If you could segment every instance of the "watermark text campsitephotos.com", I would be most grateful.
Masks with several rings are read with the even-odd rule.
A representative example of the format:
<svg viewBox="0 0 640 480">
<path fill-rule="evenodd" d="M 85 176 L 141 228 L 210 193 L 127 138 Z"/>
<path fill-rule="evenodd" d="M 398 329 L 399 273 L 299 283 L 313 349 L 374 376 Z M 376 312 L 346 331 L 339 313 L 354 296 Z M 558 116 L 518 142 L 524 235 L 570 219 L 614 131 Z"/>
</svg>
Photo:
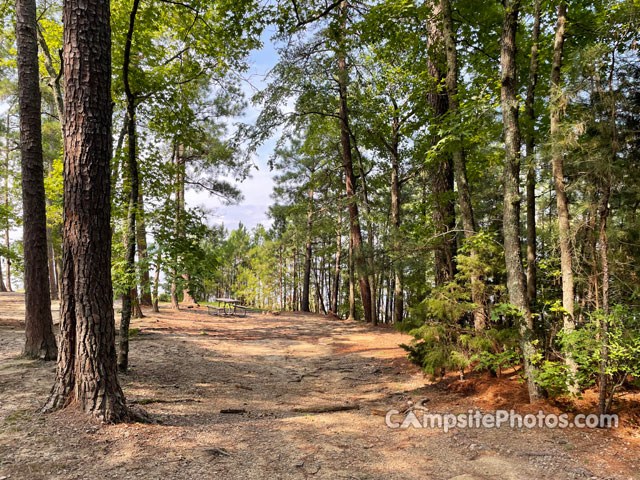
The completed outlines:
<svg viewBox="0 0 640 480">
<path fill-rule="evenodd" d="M 552 429 L 561 428 L 617 428 L 619 420 L 617 414 L 598 415 L 594 414 L 577 414 L 572 418 L 566 413 L 559 414 L 547 413 L 541 410 L 536 414 L 520 414 L 512 410 L 499 410 L 489 413 L 484 413 L 479 410 L 470 409 L 465 413 L 454 414 L 450 413 L 442 414 L 410 410 L 405 413 L 392 409 L 386 412 L 385 421 L 387 427 L 394 429 L 411 428 L 423 428 L 440 429 L 446 432 L 454 428 L 468 429 L 475 428 L 499 428 L 505 426 L 512 428 L 547 428 Z"/>
</svg>

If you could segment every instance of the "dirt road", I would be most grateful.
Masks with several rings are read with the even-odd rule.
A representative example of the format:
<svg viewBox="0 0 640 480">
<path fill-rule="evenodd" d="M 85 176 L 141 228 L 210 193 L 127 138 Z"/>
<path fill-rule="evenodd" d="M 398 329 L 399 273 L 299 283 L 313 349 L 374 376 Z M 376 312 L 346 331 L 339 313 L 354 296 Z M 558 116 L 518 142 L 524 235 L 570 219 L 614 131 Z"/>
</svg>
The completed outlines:
<svg viewBox="0 0 640 480">
<path fill-rule="evenodd" d="M 477 405 L 477 400 L 430 383 L 415 367 L 408 364 L 398 344 L 409 340 L 397 332 L 312 314 L 250 315 L 246 318 L 211 317 L 204 311 L 163 312 L 132 322 L 141 332 L 131 340 L 131 371 L 120 379 L 128 400 L 144 407 L 157 424 L 102 425 L 71 410 L 45 415 L 33 413 L 43 402 L 54 378 L 54 364 L 18 359 L 23 340 L 20 295 L 0 294 L 0 479 L 282 479 L 488 479 L 639 478 L 638 443 L 626 441 L 602 430 L 486 429 L 455 430 L 447 433 L 433 429 L 391 429 L 385 426 L 384 412 L 391 408 L 406 409 L 413 402 L 426 399 L 424 405 L 431 412 L 460 414 Z"/>
</svg>

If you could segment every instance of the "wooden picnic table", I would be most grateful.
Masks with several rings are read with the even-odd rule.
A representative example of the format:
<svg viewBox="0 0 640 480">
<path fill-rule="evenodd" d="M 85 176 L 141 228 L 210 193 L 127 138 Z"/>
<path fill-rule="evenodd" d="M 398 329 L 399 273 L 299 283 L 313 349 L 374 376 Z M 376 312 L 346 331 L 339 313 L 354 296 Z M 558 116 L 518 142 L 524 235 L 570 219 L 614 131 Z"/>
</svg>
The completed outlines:
<svg viewBox="0 0 640 480">
<path fill-rule="evenodd" d="M 208 306 L 209 314 L 216 314 L 231 315 L 235 314 L 238 309 L 242 310 L 245 317 L 248 308 L 240 305 L 240 300 L 231 298 L 216 298 L 214 301 L 222 305 L 222 307 L 218 307 Z"/>
</svg>

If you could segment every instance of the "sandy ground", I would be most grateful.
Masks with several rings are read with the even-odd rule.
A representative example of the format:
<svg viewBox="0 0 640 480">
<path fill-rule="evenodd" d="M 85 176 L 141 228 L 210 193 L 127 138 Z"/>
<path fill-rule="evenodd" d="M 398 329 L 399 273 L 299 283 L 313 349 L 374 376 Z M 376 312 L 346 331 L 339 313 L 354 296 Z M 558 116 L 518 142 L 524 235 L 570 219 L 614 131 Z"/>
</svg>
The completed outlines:
<svg viewBox="0 0 640 480">
<path fill-rule="evenodd" d="M 429 412 L 460 414 L 475 406 L 487 411 L 516 404 L 522 390 L 511 380 L 515 393 L 500 391 L 472 392 L 473 388 L 450 388 L 429 382 L 416 368 L 408 363 L 398 344 L 410 340 L 400 333 L 313 314 L 249 315 L 245 318 L 211 317 L 203 310 L 173 312 L 163 305 L 162 312 L 132 322 L 141 332 L 131 340 L 131 371 L 120 379 L 128 401 L 141 405 L 157 423 L 147 424 L 102 425 L 71 409 L 47 415 L 33 413 L 43 402 L 54 379 L 55 364 L 19 359 L 23 338 L 21 294 L 0 294 L 0 480 L 15 479 L 385 479 L 544 479 L 591 478 L 640 479 L 640 446 L 637 429 L 613 431 L 566 429 L 456 429 L 447 433 L 434 429 L 389 429 L 384 422 L 384 412 L 392 408 L 403 410 L 420 401 Z M 358 409 L 320 413 L 310 412 L 328 407 Z M 230 409 L 238 413 L 220 413 Z"/>
</svg>

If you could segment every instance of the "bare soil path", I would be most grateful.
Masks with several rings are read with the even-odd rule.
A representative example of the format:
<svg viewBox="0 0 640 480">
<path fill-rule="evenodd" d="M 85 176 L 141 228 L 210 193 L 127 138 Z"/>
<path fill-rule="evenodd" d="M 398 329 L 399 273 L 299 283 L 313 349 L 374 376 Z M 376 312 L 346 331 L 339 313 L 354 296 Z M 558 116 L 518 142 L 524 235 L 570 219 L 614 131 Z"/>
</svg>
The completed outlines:
<svg viewBox="0 0 640 480">
<path fill-rule="evenodd" d="M 142 406 L 158 424 L 102 425 L 72 410 L 46 415 L 33 413 L 43 402 L 54 378 L 55 364 L 19 359 L 23 338 L 21 294 L 0 294 L 0 480 L 15 479 L 363 479 L 489 479 L 640 478 L 640 449 L 636 438 L 600 430 L 457 429 L 447 433 L 433 429 L 390 429 L 384 425 L 384 412 L 392 408 L 402 410 L 424 398 L 429 412 L 462 413 L 473 407 L 484 408 L 480 397 L 461 394 L 429 382 L 421 372 L 407 362 L 398 344 L 410 340 L 400 333 L 313 314 L 249 315 L 245 318 L 211 317 L 204 309 L 173 312 L 165 306 L 159 315 L 146 311 L 147 318 L 133 321 L 132 327 L 141 330 L 131 341 L 130 372 L 120 378 L 128 400 Z"/>
</svg>

